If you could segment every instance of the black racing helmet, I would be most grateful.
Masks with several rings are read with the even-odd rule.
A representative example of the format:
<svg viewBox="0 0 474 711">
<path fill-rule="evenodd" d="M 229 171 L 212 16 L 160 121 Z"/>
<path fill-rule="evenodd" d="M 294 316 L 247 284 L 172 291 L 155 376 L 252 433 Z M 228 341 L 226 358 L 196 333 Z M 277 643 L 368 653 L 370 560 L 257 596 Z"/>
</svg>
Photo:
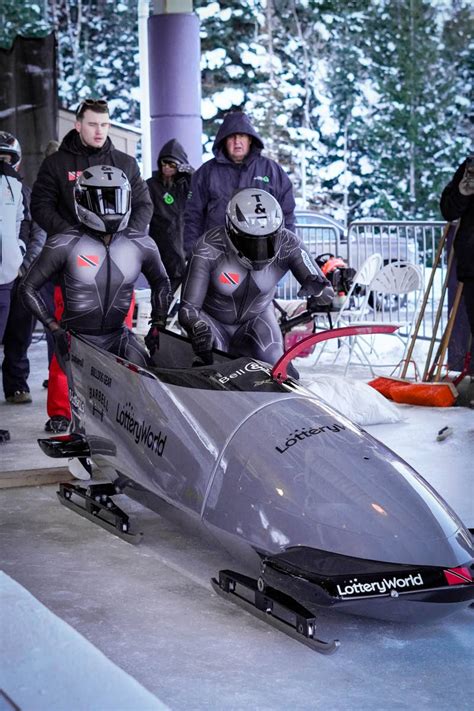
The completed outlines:
<svg viewBox="0 0 474 711">
<path fill-rule="evenodd" d="M 273 261 L 276 256 L 276 239 L 280 232 L 283 224 L 283 216 L 281 207 L 275 198 L 269 193 L 260 189 L 246 188 L 237 192 L 228 203 L 226 210 L 226 230 L 231 246 L 236 253 L 238 258 L 246 268 L 254 270 L 262 269 Z"/>
<path fill-rule="evenodd" d="M 0 154 L 6 154 L 10 156 L 10 165 L 14 168 L 20 163 L 22 154 L 20 143 L 13 134 L 3 131 L 0 134 Z"/>
<path fill-rule="evenodd" d="M 112 234 L 127 227 L 131 211 L 131 187 L 128 179 L 124 172 L 119 168 L 107 165 L 97 165 L 85 169 L 76 182 L 74 192 L 75 208 L 79 220 L 89 228 L 101 233 Z"/>
</svg>

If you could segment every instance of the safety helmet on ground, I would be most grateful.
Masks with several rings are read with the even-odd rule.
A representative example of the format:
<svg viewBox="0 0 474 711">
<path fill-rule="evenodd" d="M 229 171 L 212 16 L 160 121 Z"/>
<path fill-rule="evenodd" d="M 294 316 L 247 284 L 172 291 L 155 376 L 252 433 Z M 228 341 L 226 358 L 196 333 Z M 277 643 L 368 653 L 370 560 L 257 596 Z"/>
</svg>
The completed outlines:
<svg viewBox="0 0 474 711">
<path fill-rule="evenodd" d="M 236 193 L 229 202 L 226 209 L 226 231 L 232 248 L 236 253 L 239 260 L 246 268 L 256 270 L 262 269 L 273 261 L 276 257 L 275 242 L 283 224 L 283 215 L 280 205 L 272 195 L 262 189 L 245 188 Z"/>
<path fill-rule="evenodd" d="M 131 187 L 128 179 L 124 172 L 119 168 L 107 165 L 97 165 L 85 169 L 76 182 L 74 193 L 75 206 L 77 215 L 80 221 L 88 227 L 96 231 L 108 234 L 113 234 L 127 227 L 131 211 Z"/>
<path fill-rule="evenodd" d="M 19 142 L 14 135 L 8 132 L 2 131 L 0 134 L 0 154 L 6 154 L 10 156 L 10 165 L 14 168 L 20 163 L 21 159 L 21 147 Z"/>
</svg>

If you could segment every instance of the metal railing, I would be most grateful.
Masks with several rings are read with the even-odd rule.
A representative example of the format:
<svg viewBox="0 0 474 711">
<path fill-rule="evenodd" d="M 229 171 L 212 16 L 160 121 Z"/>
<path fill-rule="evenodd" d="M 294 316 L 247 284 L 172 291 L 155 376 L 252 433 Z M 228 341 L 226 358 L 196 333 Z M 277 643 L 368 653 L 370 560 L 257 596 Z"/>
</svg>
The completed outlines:
<svg viewBox="0 0 474 711">
<path fill-rule="evenodd" d="M 348 265 L 356 269 L 364 262 L 367 257 L 376 252 L 381 254 L 385 263 L 392 261 L 407 261 L 419 265 L 423 273 L 425 286 L 428 281 L 437 247 L 442 236 L 445 223 L 441 221 L 356 221 L 350 224 L 346 235 L 335 227 L 316 225 L 296 225 L 296 231 L 314 257 L 327 252 L 340 256 L 347 261 Z M 444 255 L 436 272 L 434 283 L 419 334 L 420 338 L 431 338 L 442 285 L 446 274 L 446 255 Z M 281 299 L 296 299 L 299 285 L 292 275 L 287 275 L 277 287 L 277 297 Z M 437 337 L 444 331 L 447 316 L 447 299 L 443 309 Z"/>
</svg>

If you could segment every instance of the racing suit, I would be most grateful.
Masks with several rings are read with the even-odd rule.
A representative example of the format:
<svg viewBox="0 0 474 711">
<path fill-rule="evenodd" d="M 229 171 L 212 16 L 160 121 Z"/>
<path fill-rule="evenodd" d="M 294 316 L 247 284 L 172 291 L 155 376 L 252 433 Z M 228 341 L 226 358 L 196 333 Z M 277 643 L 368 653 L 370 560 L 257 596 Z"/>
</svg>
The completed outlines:
<svg viewBox="0 0 474 711">
<path fill-rule="evenodd" d="M 302 285 L 299 295 L 321 297 L 321 303 L 330 303 L 334 295 L 332 288 L 298 237 L 286 229 L 281 230 L 276 240 L 274 259 L 261 270 L 251 270 L 242 265 L 236 253 L 230 249 L 225 228 L 219 227 L 209 231 L 198 240 L 191 258 L 183 292 L 179 314 L 179 322 L 188 333 L 193 342 L 193 334 L 203 321 L 212 334 L 212 342 L 215 347 L 235 355 L 247 355 L 274 364 L 283 353 L 283 340 L 272 302 L 277 284 L 289 270 Z"/>
<path fill-rule="evenodd" d="M 151 286 L 152 321 L 160 322 L 166 319 L 170 296 L 170 285 L 156 245 L 148 235 L 132 230 L 124 230 L 113 235 L 107 246 L 102 237 L 84 229 L 75 227 L 49 238 L 41 254 L 29 270 L 20 285 L 20 292 L 26 304 L 46 327 L 55 322 L 54 316 L 49 312 L 39 292 L 44 284 L 54 278 L 59 280 L 64 300 L 64 310 L 61 321 L 61 327 L 81 334 L 94 344 L 139 365 L 147 365 L 148 357 L 144 348 L 123 323 L 131 302 L 134 284 L 140 273 L 144 274 Z M 70 412 L 64 416 L 70 418 Z"/>
</svg>

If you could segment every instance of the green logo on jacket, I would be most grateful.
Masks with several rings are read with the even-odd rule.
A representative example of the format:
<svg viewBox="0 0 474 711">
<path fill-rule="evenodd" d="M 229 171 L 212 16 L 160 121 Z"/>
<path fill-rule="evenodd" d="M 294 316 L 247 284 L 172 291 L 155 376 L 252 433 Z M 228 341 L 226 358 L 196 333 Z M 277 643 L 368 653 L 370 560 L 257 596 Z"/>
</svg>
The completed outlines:
<svg viewBox="0 0 474 711">
<path fill-rule="evenodd" d="M 166 192 L 163 197 L 165 203 L 169 205 L 172 205 L 174 202 L 175 201 L 173 196 L 167 192 Z"/>
</svg>

